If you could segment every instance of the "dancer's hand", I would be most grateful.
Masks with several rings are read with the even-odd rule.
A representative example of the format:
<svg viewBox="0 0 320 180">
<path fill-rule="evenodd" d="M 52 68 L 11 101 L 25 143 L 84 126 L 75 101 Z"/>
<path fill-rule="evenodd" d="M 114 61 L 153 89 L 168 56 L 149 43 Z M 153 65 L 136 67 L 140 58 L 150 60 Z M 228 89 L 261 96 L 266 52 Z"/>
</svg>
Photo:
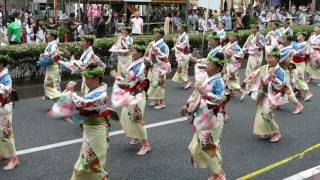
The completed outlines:
<svg viewBox="0 0 320 180">
<path fill-rule="evenodd" d="M 110 74 L 114 79 L 118 74 L 116 70 L 111 70 Z"/>
</svg>

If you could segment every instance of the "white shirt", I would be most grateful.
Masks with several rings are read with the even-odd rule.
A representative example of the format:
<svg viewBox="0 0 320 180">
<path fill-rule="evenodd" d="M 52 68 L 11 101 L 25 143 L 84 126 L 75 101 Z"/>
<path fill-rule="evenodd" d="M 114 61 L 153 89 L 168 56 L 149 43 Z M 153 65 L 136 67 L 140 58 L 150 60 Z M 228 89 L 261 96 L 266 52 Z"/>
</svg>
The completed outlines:
<svg viewBox="0 0 320 180">
<path fill-rule="evenodd" d="M 140 34 L 144 33 L 142 31 L 143 22 L 143 19 L 139 17 L 140 18 L 133 18 L 131 19 L 132 27 L 132 33 L 136 34 Z"/>
</svg>

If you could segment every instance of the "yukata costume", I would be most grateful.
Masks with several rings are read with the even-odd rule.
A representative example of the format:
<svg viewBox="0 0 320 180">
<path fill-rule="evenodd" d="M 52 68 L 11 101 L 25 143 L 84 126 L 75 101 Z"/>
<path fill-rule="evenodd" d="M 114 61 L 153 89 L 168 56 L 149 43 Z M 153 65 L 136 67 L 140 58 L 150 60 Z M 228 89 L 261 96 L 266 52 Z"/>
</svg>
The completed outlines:
<svg viewBox="0 0 320 180">
<path fill-rule="evenodd" d="M 285 35 L 293 36 L 294 33 L 292 29 L 290 27 L 284 28 L 283 26 L 280 30 L 282 35 L 284 36 Z"/>
<path fill-rule="evenodd" d="M 307 83 L 304 79 L 306 64 L 306 62 L 309 58 L 309 51 L 310 49 L 307 42 L 303 42 L 299 43 L 295 42 L 292 42 L 291 45 L 292 46 L 294 55 L 293 56 L 291 60 L 292 63 L 295 64 L 296 68 L 292 70 L 292 83 L 294 86 L 295 90 L 302 91 L 309 91 L 309 87 Z"/>
<path fill-rule="evenodd" d="M 316 35 L 315 34 L 311 36 L 308 41 L 310 48 L 310 59 L 307 63 L 306 70 L 309 75 L 311 79 L 320 80 L 320 34 Z"/>
<path fill-rule="evenodd" d="M 227 34 L 224 29 L 220 29 L 222 30 L 217 30 L 216 32 L 217 34 L 215 35 L 219 36 L 221 44 L 226 38 L 227 36 Z"/>
<path fill-rule="evenodd" d="M 147 139 L 147 133 L 146 129 L 144 125 L 144 115 L 146 100 L 146 91 L 145 87 L 146 83 L 144 57 L 136 60 L 129 66 L 127 70 L 126 77 L 120 75 L 120 76 L 115 77 L 115 84 L 113 88 L 112 103 L 114 107 L 122 107 L 120 121 L 121 125 L 125 132 L 126 136 L 133 139 L 137 139 L 141 142 Z"/>
<path fill-rule="evenodd" d="M 239 90 L 241 89 L 240 82 L 239 71 L 241 67 L 241 62 L 244 57 L 243 51 L 242 50 L 237 41 L 236 41 L 232 43 L 228 43 L 225 48 L 224 51 L 226 55 L 231 57 L 231 62 L 226 64 L 225 69 L 226 73 L 224 75 L 224 79 L 226 82 L 227 88 L 230 90 Z"/>
<path fill-rule="evenodd" d="M 204 168 L 208 168 L 210 172 L 216 175 L 223 172 L 222 167 L 222 157 L 220 151 L 220 139 L 224 123 L 224 117 L 221 111 L 222 106 L 224 99 L 224 94 L 225 86 L 224 81 L 221 76 L 221 73 L 218 73 L 210 77 L 207 77 L 202 86 L 202 87 L 206 89 L 206 95 L 197 97 L 199 98 L 195 103 L 188 107 L 188 112 L 192 113 L 193 119 L 193 137 L 189 147 L 192 156 L 192 160 L 194 167 Z"/>
<path fill-rule="evenodd" d="M 265 53 L 267 57 L 272 51 L 272 50 L 277 49 L 281 49 L 279 48 L 280 44 L 281 43 L 279 43 L 281 39 L 282 35 L 280 30 L 278 28 L 277 30 L 273 30 L 266 34 L 268 35 L 265 36 L 266 38 Z"/>
<path fill-rule="evenodd" d="M 294 87 L 308 88 L 308 86 L 301 78 L 300 79 L 298 74 L 299 72 L 294 69 L 289 69 L 291 68 L 284 64 L 292 61 L 292 58 L 295 52 L 293 46 L 294 42 L 292 42 L 289 46 L 285 47 L 280 50 L 280 61 L 279 59 L 280 64 L 283 64 L 282 67 L 284 69 L 285 75 L 286 84 L 285 85 L 285 94 L 287 95 L 289 100 L 296 104 L 300 104 L 294 92 Z"/>
<path fill-rule="evenodd" d="M 107 93 L 107 84 L 102 84 L 101 86 L 95 89 L 91 90 L 83 97 L 78 96 L 75 92 L 71 94 L 72 99 L 76 106 L 79 111 L 79 116 L 84 117 L 83 124 L 83 140 L 79 158 L 78 159 L 74 166 L 72 175 L 71 180 L 104 180 L 107 178 L 106 165 L 107 156 L 108 144 L 107 138 L 108 130 L 106 126 L 108 115 L 107 104 L 108 100 Z"/>
<path fill-rule="evenodd" d="M 261 66 L 263 59 L 263 49 L 266 41 L 264 36 L 262 34 L 258 33 L 254 34 L 251 34 L 248 38 L 243 47 L 243 51 L 248 53 L 249 54 L 247 63 L 246 68 L 245 75 L 246 77 L 256 70 Z"/>
<path fill-rule="evenodd" d="M 271 75 L 269 72 L 269 64 L 264 65 L 247 77 L 245 81 L 249 80 L 246 84 L 249 84 L 249 88 L 248 93 L 251 97 L 253 99 L 257 101 L 257 110 L 255 118 L 254 128 L 253 133 L 260 136 L 271 136 L 276 133 L 280 133 L 279 127 L 275 121 L 274 116 L 274 112 L 276 108 L 281 105 L 284 98 L 285 84 L 286 84 L 285 73 L 283 69 L 278 64 L 274 69 L 274 74 Z M 250 79 L 254 79 L 253 83 Z"/>
<path fill-rule="evenodd" d="M 10 94 L 12 90 L 12 81 L 7 68 L 4 68 L 0 73 L 0 95 L 1 99 L 0 100 L 1 105 L 0 108 L 0 160 L 3 159 L 10 158 L 16 156 L 16 150 L 15 146 L 13 130 L 12 126 L 13 104 L 10 99 Z"/>
<path fill-rule="evenodd" d="M 201 86 L 207 78 L 208 76 L 206 70 L 207 64 L 206 66 L 207 58 L 211 57 L 216 57 L 214 56 L 218 53 L 221 53 L 222 48 L 220 45 L 216 47 L 211 49 L 206 58 L 198 59 L 195 65 L 194 70 L 195 83 L 195 87 Z M 190 96 L 188 101 L 190 104 L 196 101 L 198 97 L 199 95 L 200 97 L 199 91 L 196 89 L 195 89 Z"/>
<path fill-rule="evenodd" d="M 132 57 L 130 53 L 130 48 L 133 44 L 133 40 L 129 35 L 125 36 L 121 35 L 118 40 L 111 48 L 109 51 L 118 54 L 118 61 L 117 68 L 117 72 L 124 75 L 127 73 L 127 69 L 132 62 Z"/>
<path fill-rule="evenodd" d="M 174 48 L 175 52 L 176 62 L 177 60 L 178 64 L 177 70 L 172 80 L 176 82 L 183 83 L 189 81 L 188 71 L 189 67 L 189 59 L 190 59 L 188 55 L 190 45 L 189 44 L 189 38 L 187 33 L 185 31 L 183 34 L 179 35 L 179 36 Z"/>
<path fill-rule="evenodd" d="M 166 74 L 170 72 L 171 72 L 171 66 L 169 60 L 168 61 L 169 55 L 169 48 L 162 38 L 161 39 L 157 41 L 153 41 L 148 45 L 145 56 L 145 60 L 151 65 L 151 69 L 150 67 L 148 73 L 148 78 L 150 81 L 150 87 L 148 90 L 148 99 L 153 100 L 164 100 L 165 96 L 165 90 Z"/>
<path fill-rule="evenodd" d="M 61 94 L 60 84 L 61 80 L 60 71 L 59 65 L 56 62 L 57 59 L 60 59 L 58 47 L 58 44 L 56 40 L 52 40 L 54 41 L 49 42 L 43 54 L 43 55 L 44 56 L 39 58 L 47 58 L 52 59 L 47 62 L 51 62 L 46 65 L 46 70 L 45 74 L 44 85 L 45 96 L 49 98 L 50 99 L 54 99 L 58 98 Z"/>
<path fill-rule="evenodd" d="M 72 73 L 75 73 L 83 71 L 90 65 L 96 65 L 103 68 L 104 70 L 106 67 L 106 66 L 94 52 L 92 46 L 90 46 L 86 49 L 85 49 L 80 58 L 80 60 L 72 60 L 68 62 L 62 61 L 60 61 L 60 65 L 61 64 L 68 69 L 70 69 Z M 89 90 L 85 83 L 85 79 L 83 76 L 82 78 L 81 93 L 82 95 L 86 94 Z"/>
</svg>

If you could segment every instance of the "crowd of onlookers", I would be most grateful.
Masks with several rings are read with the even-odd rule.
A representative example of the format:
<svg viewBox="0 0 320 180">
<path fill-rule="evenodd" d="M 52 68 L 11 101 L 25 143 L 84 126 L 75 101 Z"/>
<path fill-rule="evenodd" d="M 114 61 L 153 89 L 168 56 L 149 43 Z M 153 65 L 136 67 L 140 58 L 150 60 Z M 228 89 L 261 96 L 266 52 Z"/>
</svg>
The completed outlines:
<svg viewBox="0 0 320 180">
<path fill-rule="evenodd" d="M 62 28 L 61 32 L 63 37 L 59 40 L 70 42 L 77 41 L 81 35 L 86 34 L 94 35 L 99 38 L 112 36 L 118 33 L 125 25 L 125 16 L 111 11 L 105 16 L 98 16 L 93 19 L 86 16 L 81 15 L 81 22 L 77 21 L 74 13 L 70 13 L 69 17 L 64 19 L 56 19 L 52 17 L 42 18 L 35 18 L 29 6 L 23 9 L 12 8 L 7 11 L 9 17 L 5 18 L 2 7 L 0 7 L 0 36 L 2 44 L 15 44 L 26 43 L 31 44 L 45 42 L 47 30 Z M 164 27 L 165 33 L 175 33 L 179 24 L 186 23 L 189 32 L 212 32 L 216 30 L 218 21 L 224 21 L 226 31 L 234 30 L 249 29 L 251 24 L 259 24 L 261 30 L 267 27 L 274 21 L 277 20 L 283 21 L 287 19 L 291 20 L 292 24 L 306 25 L 307 24 L 320 24 L 320 11 L 312 12 L 309 7 L 301 6 L 297 7 L 293 5 L 288 9 L 281 7 L 262 8 L 249 6 L 245 9 L 239 10 L 222 11 L 219 13 L 215 10 L 207 10 L 203 8 L 199 8 L 191 6 L 187 8 L 187 16 L 182 16 L 178 10 L 166 13 L 166 17 L 164 21 Z M 132 35 L 144 34 L 144 21 L 140 16 L 140 12 L 135 12 L 129 17 L 128 22 L 132 28 Z"/>
<path fill-rule="evenodd" d="M 224 21 L 225 25 L 225 30 L 228 31 L 233 30 L 250 29 L 250 24 L 258 24 L 262 30 L 267 27 L 270 27 L 271 23 L 277 20 L 284 22 L 286 19 L 290 19 L 292 24 L 304 25 L 311 24 L 320 24 L 320 11 L 312 12 L 310 8 L 303 6 L 297 7 L 293 4 L 289 10 L 283 7 L 279 7 L 263 8 L 263 11 L 259 6 L 252 8 L 250 3 L 247 8 L 243 10 L 234 11 L 236 10 L 232 9 L 229 11 L 221 11 L 219 15 L 216 10 L 209 10 L 202 8 L 189 8 L 186 22 L 187 26 L 189 32 L 211 32 L 216 30 L 218 28 L 216 26 L 219 21 Z M 176 32 L 179 23 L 183 23 L 179 16 L 179 12 L 175 12 L 167 15 L 164 26 L 167 33 L 172 32 Z M 172 29 L 168 29 L 170 22 L 172 25 Z"/>
</svg>

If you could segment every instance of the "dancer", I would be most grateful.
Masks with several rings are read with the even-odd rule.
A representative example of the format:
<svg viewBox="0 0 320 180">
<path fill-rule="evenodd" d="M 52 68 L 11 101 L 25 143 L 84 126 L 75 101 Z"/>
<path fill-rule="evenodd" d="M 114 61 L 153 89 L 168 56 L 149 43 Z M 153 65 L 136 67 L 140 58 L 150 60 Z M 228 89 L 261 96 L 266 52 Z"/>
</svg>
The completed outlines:
<svg viewBox="0 0 320 180">
<path fill-rule="evenodd" d="M 187 32 L 187 26 L 184 24 L 182 24 L 178 26 L 179 37 L 178 38 L 174 48 L 176 60 L 178 63 L 177 71 L 176 72 L 172 80 L 176 82 L 183 83 L 184 83 L 184 89 L 187 89 L 191 87 L 192 83 L 188 75 L 189 64 L 189 60 L 190 58 L 188 55 L 190 46 L 189 43 L 189 38 Z"/>
<path fill-rule="evenodd" d="M 270 138 L 270 142 L 277 142 L 281 139 L 281 135 L 279 127 L 275 121 L 274 116 L 274 112 L 276 107 L 280 106 L 283 100 L 286 82 L 284 70 L 280 67 L 279 63 L 279 58 L 280 54 L 278 50 L 274 50 L 268 55 L 267 60 L 268 64 L 264 65 L 247 77 L 245 80 L 249 87 L 248 91 L 251 98 L 257 101 L 257 110 L 255 118 L 254 128 L 253 133 L 263 138 Z"/>
<path fill-rule="evenodd" d="M 298 43 L 293 43 L 295 52 L 293 57 L 292 59 L 292 63 L 296 65 L 296 69 L 294 69 L 292 73 L 294 74 L 292 78 L 293 78 L 293 82 L 295 89 L 298 93 L 299 95 L 303 92 L 305 93 L 305 97 L 304 100 L 307 101 L 313 96 L 313 94 L 310 89 L 307 83 L 304 79 L 306 66 L 306 63 L 309 58 L 310 49 L 308 44 L 305 40 L 305 36 L 303 32 L 299 32 L 295 35 L 297 35 L 297 39 Z"/>
<path fill-rule="evenodd" d="M 308 42 L 310 46 L 310 61 L 307 62 L 307 65 L 306 70 L 308 74 L 308 82 L 309 82 L 314 79 L 315 80 L 320 80 L 320 27 L 319 25 L 314 27 L 314 34 L 311 35 L 308 41 Z M 320 86 L 320 83 L 317 85 Z"/>
<path fill-rule="evenodd" d="M 107 93 L 107 85 L 103 83 L 102 78 L 103 80 L 104 70 L 100 67 L 90 65 L 87 69 L 82 72 L 83 78 L 84 76 L 86 86 L 89 88 L 89 93 L 82 97 L 78 96 L 75 91 L 72 94 L 72 100 L 76 105 L 79 110 L 79 115 L 86 117 L 86 118 L 83 122 L 83 141 L 79 158 L 74 166 L 73 173 L 71 179 L 74 180 L 106 180 L 108 175 L 106 171 L 106 162 L 107 158 L 108 142 L 106 141 L 108 130 L 106 127 L 106 122 L 108 117 L 107 104 L 108 100 Z M 67 87 L 71 92 L 75 87 Z"/>
<path fill-rule="evenodd" d="M 171 66 L 169 60 L 168 61 L 169 55 L 169 49 L 167 45 L 163 40 L 164 32 L 163 28 L 154 28 L 154 36 L 155 40 L 151 42 L 148 46 L 146 50 L 145 57 L 146 62 L 149 68 L 148 74 L 148 78 L 150 81 L 150 87 L 148 91 L 148 99 L 151 101 L 149 105 L 154 107 L 154 109 L 162 109 L 166 107 L 165 102 L 165 90 L 166 74 L 171 72 Z"/>
<path fill-rule="evenodd" d="M 280 31 L 282 35 L 282 36 L 287 35 L 293 36 L 294 34 L 293 30 L 290 28 L 290 19 L 286 19 L 284 23 L 282 29 L 281 27 Z"/>
<path fill-rule="evenodd" d="M 92 47 L 94 43 L 95 39 L 95 37 L 90 35 L 85 35 L 87 36 L 81 36 L 80 47 L 84 49 L 84 51 L 81 56 L 79 60 L 72 60 L 68 62 L 63 61 L 59 60 L 58 63 L 69 69 L 74 73 L 80 72 L 86 70 L 86 68 L 90 65 L 96 65 L 103 68 L 103 70 L 106 66 L 94 52 Z M 88 93 L 88 88 L 85 83 L 85 79 L 86 78 L 82 77 L 83 81 L 82 80 L 81 90 L 81 94 L 82 96 Z"/>
<path fill-rule="evenodd" d="M 240 71 L 242 60 L 243 62 L 244 55 L 242 50 L 238 43 L 237 39 L 237 35 L 234 31 L 228 34 L 229 43 L 226 46 L 224 50 L 225 57 L 231 59 L 231 62 L 226 64 L 225 68 L 225 72 L 223 76 L 223 77 L 226 82 L 227 87 L 229 91 L 228 93 L 232 96 L 234 95 L 234 91 L 239 91 L 240 93 L 241 98 L 239 99 L 243 99 L 243 96 L 245 96 L 245 91 L 242 90 L 240 84 L 239 69 Z"/>
<path fill-rule="evenodd" d="M 281 37 L 282 35 L 280 30 L 279 29 L 280 24 L 278 22 L 274 22 L 273 24 L 272 22 L 271 29 L 272 29 L 271 31 L 267 33 L 266 37 L 265 54 L 268 55 L 272 50 L 276 49 L 280 49 L 280 45 Z"/>
<path fill-rule="evenodd" d="M 0 154 L 0 160 L 9 159 L 9 163 L 2 169 L 7 170 L 11 170 L 18 166 L 20 162 L 16 154 L 12 124 L 13 107 L 13 103 L 10 97 L 12 90 L 12 82 L 7 66 L 10 60 L 9 56 L 0 55 L 0 94 L 1 98 L 0 103 Z"/>
<path fill-rule="evenodd" d="M 46 67 L 46 71 L 45 75 L 44 84 L 45 97 L 46 97 L 55 101 L 61 94 L 60 85 L 61 78 L 60 74 L 60 70 L 59 65 L 55 62 L 59 60 L 60 60 L 60 53 L 58 47 L 57 36 L 58 38 L 58 33 L 56 30 L 52 30 L 48 32 L 47 37 L 48 44 L 43 54 L 40 55 L 40 59 L 37 63 L 38 66 L 44 66 Z"/>
<path fill-rule="evenodd" d="M 221 60 L 211 56 L 207 58 L 207 70 L 208 76 L 203 84 L 197 87 L 199 94 L 195 101 L 189 101 L 188 99 L 187 105 L 182 108 L 182 115 L 189 113 L 192 120 L 194 132 L 193 138 L 189 146 L 189 149 L 191 153 L 193 165 L 202 168 L 208 168 L 213 175 L 207 180 L 221 180 L 225 179 L 225 175 L 222 169 L 222 157 L 220 153 L 220 139 L 224 123 L 223 110 L 223 104 L 225 97 L 225 86 L 224 81 L 220 75 L 224 65 L 224 59 Z"/>
<path fill-rule="evenodd" d="M 292 86 L 295 81 L 292 80 L 297 79 L 299 78 L 297 77 L 293 77 L 296 76 L 296 73 L 293 73 L 293 69 L 295 69 L 292 65 L 292 58 L 294 54 L 294 49 L 292 45 L 293 36 L 287 35 L 282 37 L 281 45 L 283 46 L 280 51 L 280 58 L 279 62 L 282 68 L 284 69 L 286 82 L 285 94 L 287 95 L 289 100 L 295 104 L 295 109 L 292 113 L 296 114 L 300 113 L 303 109 L 304 107 L 297 99 Z"/>
<path fill-rule="evenodd" d="M 252 33 L 248 38 L 245 43 L 243 47 L 243 50 L 244 52 L 249 54 L 245 74 L 246 77 L 259 68 L 260 68 L 263 58 L 263 49 L 266 41 L 263 35 L 259 32 L 259 28 L 257 25 L 253 25 L 252 28 Z"/>
<path fill-rule="evenodd" d="M 117 68 L 117 72 L 124 75 L 127 71 L 128 66 L 131 64 L 132 60 L 131 54 L 130 53 L 130 49 L 133 44 L 133 40 L 129 35 L 132 29 L 129 27 L 124 27 L 121 32 L 121 35 L 118 40 L 111 48 L 111 49 L 108 51 L 113 52 L 118 54 L 118 61 Z"/>
<path fill-rule="evenodd" d="M 145 77 L 145 68 L 143 55 L 145 51 L 145 47 L 137 45 L 133 45 L 131 53 L 134 61 L 128 68 L 127 71 L 126 76 L 121 76 L 119 73 L 112 71 L 111 74 L 115 79 L 115 83 L 113 91 L 112 102 L 115 107 L 122 107 L 120 122 L 125 132 L 127 137 L 132 138 L 130 144 L 136 144 L 143 143 L 142 147 L 137 153 L 137 155 L 144 155 L 150 151 L 151 149 L 147 136 L 147 131 L 144 125 L 144 113 L 146 101 L 146 92 L 149 86 L 149 81 Z"/>
</svg>

